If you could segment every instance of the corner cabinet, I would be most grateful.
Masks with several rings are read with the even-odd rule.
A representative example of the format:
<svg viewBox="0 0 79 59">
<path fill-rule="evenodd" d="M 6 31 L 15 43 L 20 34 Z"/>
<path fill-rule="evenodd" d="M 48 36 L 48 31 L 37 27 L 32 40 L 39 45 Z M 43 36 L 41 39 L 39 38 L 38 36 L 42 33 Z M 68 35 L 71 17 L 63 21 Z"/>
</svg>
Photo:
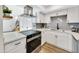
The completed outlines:
<svg viewBox="0 0 79 59">
<path fill-rule="evenodd" d="M 67 19 L 67 23 L 79 23 L 79 7 L 72 7 L 74 8 L 69 8 L 68 10 Z"/>
</svg>

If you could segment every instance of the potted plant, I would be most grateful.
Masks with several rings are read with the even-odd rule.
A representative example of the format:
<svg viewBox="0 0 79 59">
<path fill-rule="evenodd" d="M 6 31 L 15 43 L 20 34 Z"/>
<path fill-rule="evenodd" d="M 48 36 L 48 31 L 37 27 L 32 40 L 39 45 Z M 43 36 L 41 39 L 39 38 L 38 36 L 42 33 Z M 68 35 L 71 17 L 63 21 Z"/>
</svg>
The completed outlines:
<svg viewBox="0 0 79 59">
<path fill-rule="evenodd" d="M 3 12 L 4 16 L 11 16 L 9 15 L 13 12 L 12 11 L 8 9 L 8 7 L 4 9 L 3 8 Z"/>
</svg>

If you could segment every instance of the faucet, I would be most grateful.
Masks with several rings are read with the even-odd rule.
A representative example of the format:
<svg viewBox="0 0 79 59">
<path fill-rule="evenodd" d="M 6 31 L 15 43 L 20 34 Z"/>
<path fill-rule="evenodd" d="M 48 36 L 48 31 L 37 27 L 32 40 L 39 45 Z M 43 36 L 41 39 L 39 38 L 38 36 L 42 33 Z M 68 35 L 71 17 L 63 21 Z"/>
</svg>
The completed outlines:
<svg viewBox="0 0 79 59">
<path fill-rule="evenodd" d="M 59 24 L 57 22 L 57 30 L 59 30 Z"/>
</svg>

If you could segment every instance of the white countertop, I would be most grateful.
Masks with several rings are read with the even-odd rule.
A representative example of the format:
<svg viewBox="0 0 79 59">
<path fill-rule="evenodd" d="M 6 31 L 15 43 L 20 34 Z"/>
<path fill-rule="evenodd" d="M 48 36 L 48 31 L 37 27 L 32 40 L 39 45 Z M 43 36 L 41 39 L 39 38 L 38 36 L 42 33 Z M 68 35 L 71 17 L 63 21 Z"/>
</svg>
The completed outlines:
<svg viewBox="0 0 79 59">
<path fill-rule="evenodd" d="M 65 32 L 70 34 L 73 35 L 76 40 L 79 40 L 79 33 L 69 31 L 65 31 Z"/>
<path fill-rule="evenodd" d="M 73 32 L 69 30 L 64 31 L 60 29 L 61 30 L 53 30 L 45 28 L 40 28 L 42 29 L 37 29 L 35 30 L 44 31 L 49 31 L 53 32 L 51 31 L 55 32 L 60 33 L 58 32 L 63 33 L 67 33 L 73 35 L 76 40 L 79 40 L 79 33 Z"/>
<path fill-rule="evenodd" d="M 47 30 L 51 30 L 52 29 L 44 28 L 38 28 L 40 29 L 35 29 L 33 30 L 43 31 Z"/>
<path fill-rule="evenodd" d="M 16 32 L 6 32 L 8 33 L 3 33 L 4 41 L 4 43 L 12 42 L 13 41 L 18 40 L 22 38 L 25 38 L 26 36 L 20 33 Z M 62 32 L 63 33 L 68 33 L 72 35 L 73 35 L 76 40 L 79 40 L 79 33 L 69 31 L 66 31 Z M 34 30 L 42 31 L 46 31 L 55 32 L 60 32 L 61 33 L 61 31 L 60 31 L 54 30 L 48 29 L 42 28 L 44 29 L 36 29 Z"/>
<path fill-rule="evenodd" d="M 3 33 L 4 41 L 4 43 L 8 43 L 13 41 L 18 40 L 22 38 L 25 38 L 26 36 L 20 33 L 16 32 L 6 32 L 8 33 Z"/>
</svg>

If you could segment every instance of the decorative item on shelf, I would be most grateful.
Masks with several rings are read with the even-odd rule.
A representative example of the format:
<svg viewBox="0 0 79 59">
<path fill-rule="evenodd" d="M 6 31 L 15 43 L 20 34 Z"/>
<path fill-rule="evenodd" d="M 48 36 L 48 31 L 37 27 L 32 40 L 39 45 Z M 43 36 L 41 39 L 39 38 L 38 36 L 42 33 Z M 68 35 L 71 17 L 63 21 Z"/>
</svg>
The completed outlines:
<svg viewBox="0 0 79 59">
<path fill-rule="evenodd" d="M 13 18 L 13 17 L 9 15 L 13 12 L 10 10 L 8 10 L 10 9 L 6 6 L 3 6 L 3 18 Z M 5 8 L 4 9 L 4 7 L 5 7 Z"/>
<path fill-rule="evenodd" d="M 20 30 L 19 21 L 17 20 L 16 22 L 16 26 L 15 31 L 19 32 Z"/>
</svg>

